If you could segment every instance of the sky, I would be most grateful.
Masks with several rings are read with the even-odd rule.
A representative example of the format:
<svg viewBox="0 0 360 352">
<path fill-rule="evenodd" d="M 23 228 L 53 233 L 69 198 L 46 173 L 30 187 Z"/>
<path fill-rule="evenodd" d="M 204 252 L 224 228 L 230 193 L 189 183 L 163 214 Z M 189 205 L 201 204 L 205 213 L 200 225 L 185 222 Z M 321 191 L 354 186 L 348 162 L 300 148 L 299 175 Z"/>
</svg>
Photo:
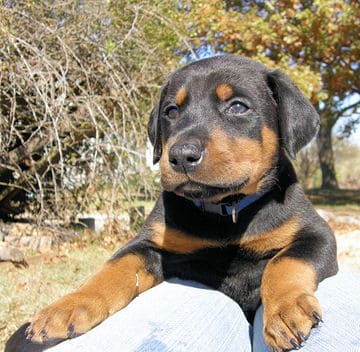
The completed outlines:
<svg viewBox="0 0 360 352">
<path fill-rule="evenodd" d="M 335 134 L 335 135 L 341 131 L 342 127 L 346 121 L 350 120 L 348 119 L 354 120 L 359 117 L 359 112 L 358 114 L 354 114 L 349 117 L 344 118 L 340 118 L 335 125 L 333 130 Z M 351 135 L 348 139 L 351 143 L 359 146 L 360 148 L 360 122 L 355 128 L 354 132 Z M 355 103 L 360 99 L 360 95 L 358 94 L 352 94 L 344 103 L 344 107 L 351 105 Z"/>
<path fill-rule="evenodd" d="M 356 145 L 360 147 L 360 130 L 359 126 L 358 126 L 355 133 L 353 133 L 351 137 L 350 136 L 349 140 L 351 143 Z"/>
</svg>

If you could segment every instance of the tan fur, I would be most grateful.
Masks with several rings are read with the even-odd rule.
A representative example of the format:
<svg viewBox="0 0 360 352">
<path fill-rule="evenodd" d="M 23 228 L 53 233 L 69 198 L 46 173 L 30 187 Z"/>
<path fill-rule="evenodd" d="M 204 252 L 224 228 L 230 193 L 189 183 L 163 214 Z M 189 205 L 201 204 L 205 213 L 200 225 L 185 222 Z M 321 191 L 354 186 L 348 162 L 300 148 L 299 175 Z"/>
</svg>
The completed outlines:
<svg viewBox="0 0 360 352">
<path fill-rule="evenodd" d="M 145 260 L 139 255 L 129 254 L 124 257 L 107 262 L 100 271 L 94 275 L 82 286 L 76 291 L 61 298 L 38 313 L 32 323 L 30 329 L 33 333 L 33 341 L 38 342 L 44 342 L 44 336 L 42 336 L 42 331 L 46 331 L 47 335 L 53 338 L 67 338 L 69 324 L 75 325 L 77 334 L 85 332 L 128 304 L 136 295 L 152 287 L 155 283 L 154 277 L 145 269 Z"/>
<path fill-rule="evenodd" d="M 232 88 L 229 84 L 225 83 L 221 83 L 216 89 L 216 94 L 219 99 L 223 101 L 225 101 L 232 97 L 234 93 Z"/>
<path fill-rule="evenodd" d="M 109 313 L 112 314 L 127 305 L 135 295 L 146 290 L 154 285 L 154 277 L 146 271 L 145 264 L 145 260 L 140 255 L 128 254 L 121 258 L 109 261 L 105 264 L 103 268 L 84 285 L 81 289 L 85 289 L 91 292 L 95 291 L 99 291 L 99 294 L 104 294 L 108 303 L 109 309 Z M 138 275 L 139 287 L 136 289 L 136 274 Z"/>
<path fill-rule="evenodd" d="M 165 249 L 163 250 L 179 253 L 190 253 L 202 249 L 210 247 L 218 247 L 221 245 L 220 242 L 197 238 L 187 235 L 178 230 L 172 229 L 165 225 L 161 223 L 156 222 L 152 224 L 153 231 L 152 242 L 154 242 L 158 248 Z"/>
<path fill-rule="evenodd" d="M 277 249 L 281 249 L 285 247 L 290 245 L 294 240 L 294 238 L 300 227 L 300 222 L 298 218 L 294 216 L 289 219 L 283 223 L 278 227 L 266 232 L 259 233 L 251 236 L 246 237 L 240 240 L 239 245 L 245 248 L 249 249 L 258 253 L 260 252 L 262 253 Z"/>
<path fill-rule="evenodd" d="M 248 138 L 229 137 L 225 132 L 220 129 L 215 129 L 211 135 L 208 143 L 206 147 L 207 150 L 203 161 L 197 170 L 189 175 L 190 179 L 197 182 L 215 186 L 226 184 L 233 184 L 243 178 L 249 178 L 248 184 L 241 189 L 241 193 L 248 194 L 252 194 L 261 190 L 261 178 L 267 170 L 271 168 L 272 158 L 277 151 L 278 145 L 276 134 L 265 125 L 262 129 L 262 141 L 258 141 Z M 175 172 L 170 165 L 168 159 L 169 148 L 175 141 L 170 138 L 167 142 L 163 144 L 163 153 L 160 162 L 161 176 L 162 184 L 165 189 L 171 190 L 178 185 L 188 180 L 186 175 Z M 218 201 L 230 194 L 220 195 L 220 199 L 212 199 L 212 201 Z"/>
<path fill-rule="evenodd" d="M 187 96 L 187 92 L 185 88 L 183 87 L 181 87 L 178 91 L 175 98 L 175 101 L 178 106 L 180 106 L 184 103 Z"/>
<path fill-rule="evenodd" d="M 260 188 L 259 182 L 264 173 L 271 167 L 272 158 L 277 149 L 277 139 L 275 133 L 265 125 L 262 130 L 262 142 L 247 138 L 241 138 L 229 137 L 226 133 L 219 129 L 214 130 L 207 145 L 208 152 L 203 162 L 200 166 L 197 173 L 193 177 L 197 181 L 211 185 L 230 184 L 234 183 L 243 178 L 250 178 L 247 184 L 241 191 L 241 193 L 248 194 L 256 193 Z"/>
<path fill-rule="evenodd" d="M 300 287 L 300 291 L 306 291 L 309 293 L 313 293 L 316 288 L 316 273 L 313 267 L 307 262 L 301 259 L 286 257 L 277 259 L 280 253 L 272 259 L 268 264 L 265 269 L 263 276 L 261 288 L 262 288 L 261 292 L 264 303 L 272 302 L 273 303 L 281 299 L 281 296 L 288 291 L 296 290 Z"/>
<path fill-rule="evenodd" d="M 292 349 L 291 339 L 300 343 L 298 332 L 301 332 L 305 336 L 309 335 L 312 325 L 317 323 L 317 319 L 312 315 L 314 311 L 321 317 L 321 309 L 317 300 L 314 295 L 316 287 L 316 273 L 314 267 L 309 263 L 302 259 L 289 257 L 279 258 L 282 252 L 280 252 L 269 262 L 265 269 L 262 280 L 261 289 L 261 296 L 264 307 L 264 336 L 266 341 L 269 346 L 276 346 L 283 349 Z"/>
</svg>

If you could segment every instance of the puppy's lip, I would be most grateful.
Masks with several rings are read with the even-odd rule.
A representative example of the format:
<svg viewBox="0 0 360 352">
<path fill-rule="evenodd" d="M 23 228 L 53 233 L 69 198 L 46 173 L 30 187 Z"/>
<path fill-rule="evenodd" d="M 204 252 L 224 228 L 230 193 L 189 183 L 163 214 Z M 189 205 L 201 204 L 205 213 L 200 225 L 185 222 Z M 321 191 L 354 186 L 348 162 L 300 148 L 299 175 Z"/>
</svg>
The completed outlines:
<svg viewBox="0 0 360 352">
<path fill-rule="evenodd" d="M 234 183 L 228 184 L 206 184 L 199 182 L 193 181 L 190 179 L 188 181 L 176 186 L 173 191 L 175 193 L 191 200 L 213 201 L 215 200 L 217 201 L 230 195 L 239 194 L 242 188 L 248 183 L 249 177 L 243 177 L 243 178 Z"/>
<path fill-rule="evenodd" d="M 190 181 L 183 184 L 192 184 L 198 186 L 196 187 L 207 188 L 218 189 L 219 191 L 222 190 L 226 193 L 230 190 L 237 190 L 245 186 L 249 180 L 249 176 L 244 176 L 237 180 L 233 182 L 221 183 L 202 183 L 204 182 L 194 180 L 191 176 L 188 176 Z"/>
</svg>

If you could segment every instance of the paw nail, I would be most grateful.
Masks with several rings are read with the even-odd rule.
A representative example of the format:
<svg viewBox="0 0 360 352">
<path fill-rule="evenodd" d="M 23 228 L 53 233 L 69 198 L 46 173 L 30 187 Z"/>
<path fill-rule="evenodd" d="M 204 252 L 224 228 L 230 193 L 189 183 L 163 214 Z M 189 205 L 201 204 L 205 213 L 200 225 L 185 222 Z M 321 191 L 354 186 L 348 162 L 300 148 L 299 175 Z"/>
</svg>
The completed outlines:
<svg viewBox="0 0 360 352">
<path fill-rule="evenodd" d="M 295 339 L 291 339 L 290 342 L 294 348 L 295 349 L 299 349 L 301 348 L 301 344 L 300 346 L 297 341 Z"/>
<path fill-rule="evenodd" d="M 72 338 L 75 337 L 76 333 L 75 335 L 75 328 L 73 324 L 72 323 L 68 326 L 67 333 L 68 338 Z"/>
<path fill-rule="evenodd" d="M 321 317 L 317 312 L 313 311 L 312 314 L 312 315 L 317 321 L 317 323 L 320 322 L 324 323 L 323 322 L 323 321 Z"/>
<path fill-rule="evenodd" d="M 40 332 L 39 336 L 41 337 L 43 343 L 45 343 L 48 339 L 46 331 L 44 329 Z"/>
<path fill-rule="evenodd" d="M 298 332 L 298 338 L 301 343 L 301 344 L 306 342 L 306 338 L 304 334 L 302 332 Z"/>
<path fill-rule="evenodd" d="M 31 340 L 31 339 L 33 336 L 33 332 L 30 326 L 30 325 L 26 328 L 25 332 L 25 336 L 27 340 Z"/>
</svg>

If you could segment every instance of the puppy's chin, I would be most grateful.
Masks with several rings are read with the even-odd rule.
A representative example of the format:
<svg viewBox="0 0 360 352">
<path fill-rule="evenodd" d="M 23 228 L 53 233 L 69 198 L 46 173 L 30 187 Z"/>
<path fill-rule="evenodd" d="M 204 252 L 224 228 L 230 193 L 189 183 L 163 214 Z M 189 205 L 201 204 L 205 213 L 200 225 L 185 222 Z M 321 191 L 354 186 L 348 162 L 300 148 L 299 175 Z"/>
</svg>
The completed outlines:
<svg viewBox="0 0 360 352">
<path fill-rule="evenodd" d="M 197 182 L 189 181 L 185 183 L 179 185 L 168 191 L 171 191 L 180 196 L 193 201 L 197 201 L 198 200 L 206 202 L 211 202 L 215 203 L 219 202 L 223 199 L 230 196 L 240 194 L 242 188 L 246 185 L 248 178 L 239 181 L 235 184 L 229 185 L 210 185 L 202 184 Z"/>
</svg>

